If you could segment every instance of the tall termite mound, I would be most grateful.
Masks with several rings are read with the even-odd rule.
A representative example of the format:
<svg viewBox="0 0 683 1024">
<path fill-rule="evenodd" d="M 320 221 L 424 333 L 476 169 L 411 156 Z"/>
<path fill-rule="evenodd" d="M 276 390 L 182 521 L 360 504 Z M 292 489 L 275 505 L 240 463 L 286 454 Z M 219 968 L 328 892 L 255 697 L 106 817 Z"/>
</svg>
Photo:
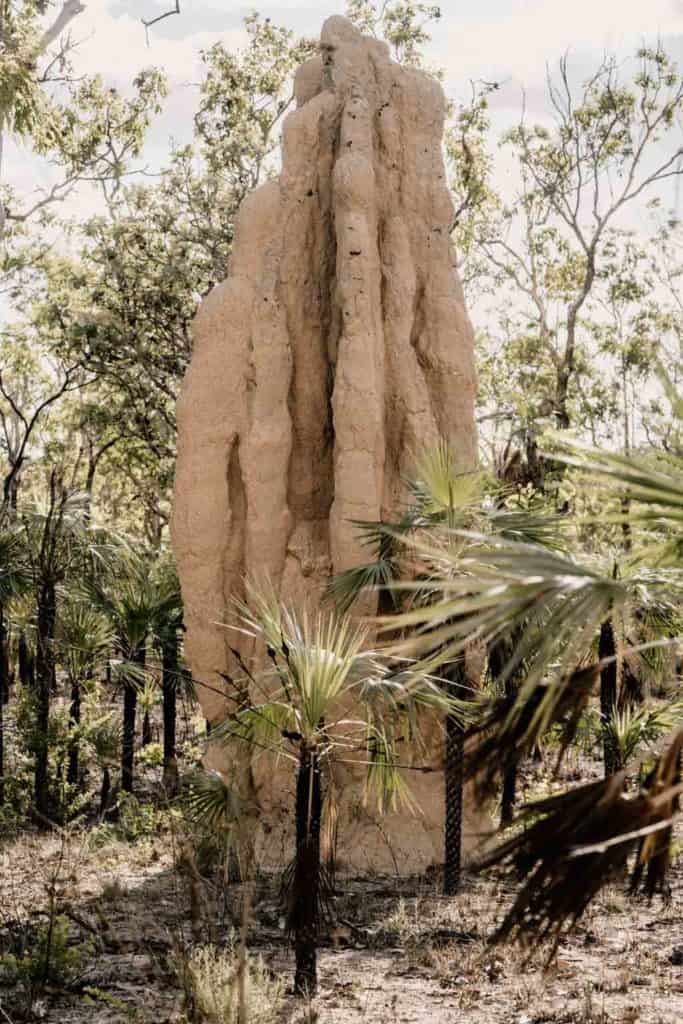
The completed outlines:
<svg viewBox="0 0 683 1024">
<path fill-rule="evenodd" d="M 367 560 L 352 521 L 389 519 L 405 499 L 404 482 L 417 452 L 443 438 L 450 439 L 464 467 L 475 463 L 473 335 L 456 269 L 451 236 L 453 212 L 441 153 L 445 103 L 440 85 L 425 73 L 393 63 L 385 43 L 361 35 L 347 19 L 332 16 L 323 26 L 320 55 L 301 66 L 295 78 L 296 109 L 284 121 L 281 174 L 247 197 L 239 213 L 228 276 L 204 301 L 194 327 L 194 351 L 178 406 L 179 436 L 173 536 L 185 603 L 187 655 L 206 717 L 215 721 L 225 713 L 223 672 L 234 674 L 236 635 L 225 629 L 231 597 L 242 593 L 244 578 L 269 579 L 283 596 L 294 601 L 317 596 L 330 575 Z M 442 775 L 418 775 L 410 781 L 422 816 L 392 815 L 379 822 L 364 806 L 357 774 L 338 778 L 341 857 L 351 867 L 418 869 L 442 858 Z M 252 768 L 253 791 L 261 809 L 263 857 L 278 843 L 281 788 L 290 784 L 286 773 L 255 759 Z"/>
</svg>

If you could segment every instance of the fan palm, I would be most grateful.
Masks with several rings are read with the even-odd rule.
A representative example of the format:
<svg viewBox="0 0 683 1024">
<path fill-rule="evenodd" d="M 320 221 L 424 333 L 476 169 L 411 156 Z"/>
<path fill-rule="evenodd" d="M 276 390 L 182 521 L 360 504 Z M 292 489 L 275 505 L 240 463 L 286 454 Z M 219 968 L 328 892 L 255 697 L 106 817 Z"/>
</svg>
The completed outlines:
<svg viewBox="0 0 683 1024">
<path fill-rule="evenodd" d="M 68 748 L 67 781 L 73 785 L 77 784 L 79 776 L 79 745 L 78 732 L 81 721 L 81 708 L 83 692 L 108 662 L 114 641 L 114 634 L 111 626 L 102 614 L 74 596 L 64 598 L 60 604 L 57 625 L 56 641 L 59 652 L 59 660 L 66 674 L 70 692 L 70 728 L 72 735 Z"/>
<path fill-rule="evenodd" d="M 580 450 L 565 459 L 630 497 L 629 523 L 645 526 L 656 539 L 621 577 L 535 545 L 484 536 L 475 537 L 454 571 L 449 548 L 425 552 L 431 560 L 442 559 L 441 579 L 432 583 L 438 597 L 430 606 L 411 609 L 400 617 L 400 626 L 414 630 L 410 650 L 431 671 L 440 661 L 455 658 L 474 639 L 490 644 L 518 629 L 521 636 L 502 673 L 507 678 L 524 661 L 525 679 L 513 704 L 499 699 L 490 701 L 473 733 L 473 745 L 465 771 L 488 791 L 508 759 L 529 751 L 554 722 L 561 727 L 561 755 L 575 733 L 582 712 L 595 689 L 606 664 L 613 664 L 613 654 L 591 663 L 589 653 L 604 624 L 629 603 L 642 607 L 680 601 L 683 506 L 683 472 L 654 469 L 644 460 Z M 661 883 L 666 869 L 673 817 L 679 806 L 682 730 L 674 734 L 637 798 L 627 797 L 623 771 L 597 784 L 532 805 L 529 812 L 541 820 L 487 857 L 487 863 L 510 862 L 527 881 L 500 934 L 559 934 L 564 925 L 573 923 L 602 884 L 625 866 L 630 850 L 637 849 L 634 886 L 644 880 L 649 892 Z M 396 630 L 396 620 L 386 621 L 386 629 Z"/>
<path fill-rule="evenodd" d="M 376 789 L 381 806 L 387 807 L 408 796 L 396 755 L 401 736 L 419 742 L 419 713 L 456 714 L 462 709 L 434 680 L 413 678 L 402 669 L 382 661 L 366 648 L 366 631 L 346 619 L 326 614 L 296 614 L 271 596 L 249 588 L 247 604 L 239 606 L 239 629 L 266 650 L 267 669 L 253 676 L 239 658 L 241 676 L 233 680 L 236 709 L 220 727 L 212 731 L 212 739 L 229 744 L 246 744 L 257 751 L 287 759 L 296 771 L 295 821 L 296 849 L 294 863 L 287 876 L 288 900 L 287 920 L 296 955 L 295 991 L 311 995 L 317 986 L 317 941 L 319 924 L 326 911 L 326 879 L 321 864 L 320 833 L 324 796 L 324 770 L 334 759 L 367 764 L 369 785 Z"/>
<path fill-rule="evenodd" d="M 181 679 L 179 647 L 179 636 L 183 623 L 183 608 L 179 582 L 174 563 L 169 558 L 161 557 L 155 566 L 152 578 L 156 594 L 153 627 L 153 638 L 161 653 L 162 663 L 163 762 L 163 780 L 165 791 L 169 797 L 175 794 L 178 782 L 176 755 L 176 714 L 177 696 Z"/>
<path fill-rule="evenodd" d="M 348 610 L 360 594 L 370 588 L 378 593 L 378 612 L 389 617 L 410 606 L 428 607 L 434 598 L 430 580 L 444 570 L 445 563 L 437 551 L 444 546 L 449 549 L 449 571 L 462 578 L 458 563 L 470 544 L 469 537 L 453 531 L 476 528 L 503 538 L 529 540 L 552 547 L 557 545 L 558 517 L 544 515 L 539 508 L 508 508 L 505 502 L 509 492 L 496 485 L 489 485 L 481 472 L 461 469 L 455 450 L 443 439 L 434 449 L 427 451 L 417 460 L 414 478 L 407 481 L 410 502 L 401 518 L 392 523 L 357 523 L 363 541 L 375 550 L 375 560 L 338 574 L 328 585 L 328 594 L 341 610 Z M 464 735 L 458 721 L 446 720 L 445 770 L 444 892 L 452 895 L 459 888 L 461 876 Z M 451 658 L 442 659 L 440 668 L 435 664 L 445 688 L 463 698 L 469 690 L 464 647 Z M 436 556 L 433 566 L 426 557 L 421 564 L 410 557 L 412 541 L 431 536 Z M 489 649 L 489 669 L 493 675 L 498 674 L 508 638 L 503 635 Z M 507 765 L 504 814 L 514 798 L 515 760 Z M 513 673 L 506 681 L 508 692 L 514 691 L 515 677 Z M 412 577 L 417 582 L 400 587 L 399 580 Z M 386 621 L 399 624 L 400 618 Z"/>
<path fill-rule="evenodd" d="M 29 584 L 25 553 L 20 535 L 17 530 L 8 528 L 0 534 L 0 806 L 4 801 L 4 706 L 9 698 L 10 667 L 9 663 L 7 607 L 11 600 L 26 590 Z"/>
<path fill-rule="evenodd" d="M 50 698 L 55 682 L 55 635 L 57 620 L 57 590 L 75 576 L 86 574 L 94 577 L 108 565 L 112 550 L 111 538 L 93 526 L 87 513 L 87 504 L 82 494 L 71 491 L 65 486 L 58 472 L 54 470 L 49 477 L 46 500 L 42 506 L 21 508 L 18 513 L 18 522 L 22 528 L 35 607 L 36 643 L 34 702 L 35 708 L 35 729 L 34 733 L 35 761 L 34 795 L 36 810 L 43 819 L 49 814 L 48 737 Z"/>
<path fill-rule="evenodd" d="M 120 659 L 116 669 L 123 686 L 123 725 L 121 751 L 121 784 L 124 791 L 133 792 L 135 735 L 139 686 L 146 678 L 146 655 L 148 641 L 170 645 L 173 636 L 177 645 L 177 632 L 181 623 L 182 610 L 177 576 L 165 562 L 154 564 L 143 554 L 125 548 L 115 570 L 87 584 L 86 591 L 94 607 L 107 618 L 114 632 L 116 649 Z M 165 674 L 165 721 L 169 716 L 168 703 L 174 699 L 175 687 L 171 698 L 170 672 Z M 171 732 L 173 757 L 175 753 L 175 743 Z"/>
<path fill-rule="evenodd" d="M 123 689 L 123 719 L 121 749 L 121 786 L 124 792 L 133 792 L 138 687 L 145 679 L 147 641 L 152 631 L 156 608 L 154 587 L 150 579 L 150 566 L 143 556 L 126 551 L 116 571 L 86 584 L 86 592 L 94 608 L 108 620 L 114 635 L 114 646 L 118 659 L 114 666 Z"/>
</svg>

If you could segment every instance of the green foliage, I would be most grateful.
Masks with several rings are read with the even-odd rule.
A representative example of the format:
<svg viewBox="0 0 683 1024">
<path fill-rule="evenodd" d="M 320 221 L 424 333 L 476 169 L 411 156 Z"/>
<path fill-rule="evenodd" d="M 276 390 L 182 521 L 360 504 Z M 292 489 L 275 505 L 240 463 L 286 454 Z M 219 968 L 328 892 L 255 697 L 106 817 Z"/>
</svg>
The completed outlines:
<svg viewBox="0 0 683 1024">
<path fill-rule="evenodd" d="M 90 942 L 69 943 L 69 922 L 66 917 L 57 915 L 39 928 L 30 948 L 21 956 L 8 954 L 0 958 L 0 977 L 5 984 L 19 984 L 30 993 L 40 992 L 47 985 L 66 987 L 76 981 L 93 950 Z"/>
<path fill-rule="evenodd" d="M 408 742 L 410 750 L 421 749 L 421 718 L 452 714 L 460 719 L 467 714 L 467 702 L 448 695 L 435 680 L 414 674 L 400 662 L 391 662 L 368 649 L 366 630 L 346 618 L 320 612 L 312 616 L 305 608 L 299 614 L 279 602 L 270 591 L 260 591 L 251 586 L 246 603 L 238 605 L 239 630 L 265 647 L 270 664 L 261 681 L 252 679 L 238 655 L 239 674 L 226 679 L 229 699 L 235 708 L 212 734 L 212 740 L 232 746 L 250 745 L 255 751 L 287 758 L 296 763 L 301 749 L 315 749 L 321 760 L 345 758 L 345 751 L 362 750 L 366 755 L 355 759 L 369 768 L 369 780 L 381 783 L 376 792 L 382 807 L 392 795 L 404 796 L 408 793 L 401 772 L 400 744 Z M 344 707 L 350 702 L 357 703 L 360 709 L 356 718 L 339 717 Z M 258 698 L 250 697 L 248 683 Z"/>
<path fill-rule="evenodd" d="M 28 136 L 37 131 L 47 112 L 47 105 L 36 74 L 40 36 L 35 3 L 30 0 L 14 11 L 9 3 L 4 5 L 2 39 L 0 54 L 0 125 L 11 130 L 20 136 Z"/>
<path fill-rule="evenodd" d="M 394 58 L 401 63 L 419 67 L 423 65 L 423 48 L 430 40 L 429 26 L 439 22 L 442 15 L 440 5 L 412 0 L 390 0 L 380 3 L 373 0 L 347 0 L 346 7 L 347 16 L 365 33 L 374 34 L 386 40 L 392 48 Z"/>
<path fill-rule="evenodd" d="M 629 704 L 622 708 L 615 708 L 609 720 L 602 723 L 602 729 L 608 736 L 618 753 L 620 765 L 627 766 L 635 756 L 641 753 L 643 747 L 652 747 L 656 742 L 683 722 L 683 698 L 658 707 L 635 707 Z"/>
</svg>

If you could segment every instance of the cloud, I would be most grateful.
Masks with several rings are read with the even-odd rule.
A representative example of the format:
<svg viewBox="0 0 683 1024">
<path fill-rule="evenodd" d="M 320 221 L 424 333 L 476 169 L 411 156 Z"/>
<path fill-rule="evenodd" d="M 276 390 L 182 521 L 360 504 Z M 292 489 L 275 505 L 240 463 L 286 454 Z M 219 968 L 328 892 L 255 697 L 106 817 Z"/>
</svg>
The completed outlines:
<svg viewBox="0 0 683 1024">
<path fill-rule="evenodd" d="M 651 0 L 646 4 L 639 0 L 573 0 L 569 4 L 556 0 L 523 0 L 502 4 L 493 0 L 484 0 L 478 6 L 479 18 L 470 17 L 466 25 L 462 24 L 455 13 L 449 14 L 452 0 L 444 5 L 446 33 L 438 35 L 435 49 L 453 76 L 499 76 L 504 72 L 530 85 L 544 76 L 546 61 L 554 62 L 567 51 L 601 53 L 605 50 L 629 50 L 642 39 L 652 41 L 659 36 L 683 35 L 683 18 L 669 0 Z"/>
</svg>

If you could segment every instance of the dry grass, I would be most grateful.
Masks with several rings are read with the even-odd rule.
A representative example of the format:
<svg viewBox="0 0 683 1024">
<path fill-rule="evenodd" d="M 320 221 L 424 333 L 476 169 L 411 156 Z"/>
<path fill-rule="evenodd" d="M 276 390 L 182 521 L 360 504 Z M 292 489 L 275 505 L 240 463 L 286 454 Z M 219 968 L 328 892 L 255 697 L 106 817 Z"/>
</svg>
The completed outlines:
<svg viewBox="0 0 683 1024">
<path fill-rule="evenodd" d="M 309 1007 L 281 996 L 291 984 L 293 960 L 282 931 L 276 884 L 265 881 L 256 885 L 249 939 L 253 963 L 259 964 L 253 1002 L 265 1009 L 280 999 L 279 1022 L 334 1024 L 574 1024 L 679 1024 L 683 1017 L 683 865 L 674 868 L 672 903 L 627 900 L 620 888 L 610 887 L 598 898 L 548 970 L 543 969 L 546 951 L 488 944 L 488 940 L 513 896 L 509 886 L 495 877 L 465 878 L 462 893 L 452 900 L 440 896 L 439 879 L 341 881 L 335 905 L 339 923 L 325 943 L 320 956 L 320 994 Z M 173 869 L 174 836 L 164 835 L 130 844 L 114 840 L 93 846 L 73 836 L 56 887 L 59 911 L 69 917 L 71 943 L 93 941 L 93 955 L 74 989 L 49 994 L 46 1019 L 66 1024 L 180 1023 L 188 1018 L 177 970 L 178 950 L 194 960 L 201 996 L 224 990 L 233 968 L 230 937 L 240 924 L 243 893 L 238 885 L 225 892 L 207 883 L 205 919 L 197 945 L 190 926 L 189 878 Z M 0 957 L 20 932 L 29 937 L 44 924 L 48 882 L 54 878 L 55 837 L 33 835 L 20 838 L 0 853 Z M 0 987 L 0 1002 L 14 1024 L 22 1020 L 12 1009 L 12 990 Z M 213 952 L 196 953 L 209 944 Z"/>
</svg>

